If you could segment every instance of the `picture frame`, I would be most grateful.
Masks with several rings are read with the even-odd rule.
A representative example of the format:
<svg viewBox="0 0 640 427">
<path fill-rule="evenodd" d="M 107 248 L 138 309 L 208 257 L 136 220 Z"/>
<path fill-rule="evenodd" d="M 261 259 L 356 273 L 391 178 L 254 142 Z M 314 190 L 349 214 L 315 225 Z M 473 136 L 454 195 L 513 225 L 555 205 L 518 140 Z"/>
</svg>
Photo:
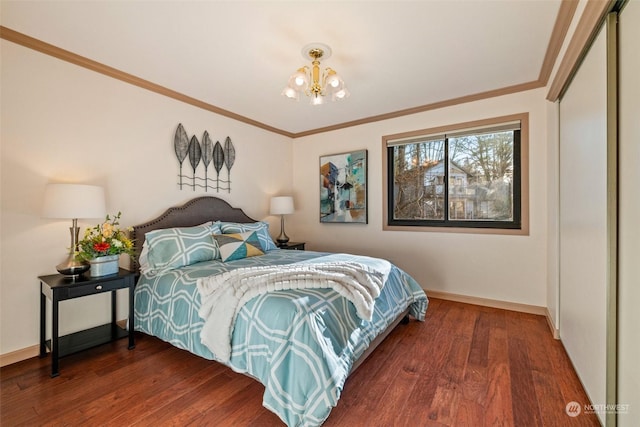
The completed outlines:
<svg viewBox="0 0 640 427">
<path fill-rule="evenodd" d="M 319 215 L 320 223 L 368 223 L 368 199 L 367 194 L 368 154 L 367 149 L 320 156 L 320 192 Z"/>
</svg>

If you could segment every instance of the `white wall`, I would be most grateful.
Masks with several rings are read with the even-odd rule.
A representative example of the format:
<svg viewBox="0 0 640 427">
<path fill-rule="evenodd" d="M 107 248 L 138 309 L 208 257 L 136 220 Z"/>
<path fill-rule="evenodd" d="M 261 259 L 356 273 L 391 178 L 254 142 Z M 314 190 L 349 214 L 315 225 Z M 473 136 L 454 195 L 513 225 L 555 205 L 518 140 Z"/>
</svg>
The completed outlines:
<svg viewBox="0 0 640 427">
<path fill-rule="evenodd" d="M 540 306 L 546 305 L 546 115 L 543 89 L 485 100 L 304 138 L 294 141 L 236 122 L 58 60 L 2 40 L 2 180 L 1 241 L 2 245 L 0 355 L 38 344 L 38 275 L 52 273 L 56 264 L 64 258 L 69 239 L 67 222 L 40 218 L 41 200 L 47 182 L 80 182 L 105 186 L 107 194 L 107 207 L 110 212 L 123 211 L 122 225 L 128 226 L 150 219 L 167 208 L 206 193 L 176 188 L 177 165 L 172 145 L 174 128 L 181 121 L 189 134 L 201 135 L 207 129 L 215 140 L 231 135 L 237 150 L 237 159 L 232 171 L 232 192 L 216 194 L 256 218 L 272 220 L 272 235 L 278 235 L 277 218 L 267 216 L 269 195 L 294 192 L 297 212 L 287 219 L 287 231 L 293 240 L 305 240 L 311 250 L 349 251 L 381 256 L 397 262 L 429 289 Z M 382 231 L 381 135 L 516 113 L 530 112 L 530 236 L 509 236 Z M 319 156 L 361 148 L 369 149 L 369 225 L 320 224 L 318 218 Z M 100 296 L 65 303 L 60 328 L 63 334 L 108 321 L 108 299 Z M 274 167 L 275 164 L 292 164 L 292 168 Z M 82 228 L 95 224 L 81 221 Z"/>
<path fill-rule="evenodd" d="M 286 222 L 288 233 L 292 240 L 306 241 L 309 249 L 325 251 L 348 251 L 387 258 L 409 272 L 425 289 L 546 307 L 546 266 L 547 198 L 546 185 L 547 115 L 544 89 L 538 89 L 449 107 L 408 116 L 296 139 L 293 144 L 293 175 L 297 214 Z M 530 112 L 530 236 L 515 236 L 399 231 L 383 231 L 382 172 L 382 136 L 397 133 L 524 112 Z M 368 225 L 319 223 L 319 156 L 367 148 L 369 157 L 368 192 L 369 220 Z"/>
<path fill-rule="evenodd" d="M 0 355 L 38 344 L 39 318 L 39 275 L 55 273 L 55 265 L 65 258 L 68 245 L 70 222 L 40 218 L 41 204 L 45 185 L 50 182 L 73 182 L 103 185 L 106 191 L 108 212 L 122 211 L 121 225 L 129 226 L 151 219 L 169 207 L 206 194 L 218 196 L 243 209 L 251 217 L 272 221 L 272 234 L 276 236 L 279 229 L 277 218 L 268 216 L 269 196 L 291 190 L 291 168 L 277 166 L 291 163 L 291 140 L 208 112 L 144 90 L 2 40 L 1 89 L 2 93 L 1 144 L 1 208 Z M 214 141 L 230 136 L 236 148 L 237 158 L 231 171 L 232 189 L 230 193 L 179 190 L 177 184 L 178 165 L 173 148 L 173 133 L 181 121 L 190 136 L 195 133 L 199 139 L 206 129 Z M 61 334 L 104 323 L 109 320 L 108 297 L 100 295 L 62 303 Z M 81 221 L 82 228 L 96 223 Z"/>
<path fill-rule="evenodd" d="M 630 1 L 620 14 L 619 33 L 619 168 L 619 274 L 618 367 L 619 371 L 618 384 L 618 402 L 629 406 L 628 411 L 619 414 L 618 422 L 620 426 L 636 426 L 640 417 L 640 328 L 640 261 L 640 228 L 638 222 L 640 212 L 640 54 L 640 1 Z"/>
</svg>

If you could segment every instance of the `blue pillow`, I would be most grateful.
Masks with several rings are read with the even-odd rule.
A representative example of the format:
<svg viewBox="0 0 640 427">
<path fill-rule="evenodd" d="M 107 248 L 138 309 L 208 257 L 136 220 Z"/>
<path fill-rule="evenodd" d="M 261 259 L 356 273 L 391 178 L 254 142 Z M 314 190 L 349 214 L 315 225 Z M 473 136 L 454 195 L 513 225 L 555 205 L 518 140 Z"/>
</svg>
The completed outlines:
<svg viewBox="0 0 640 427">
<path fill-rule="evenodd" d="M 220 257 L 219 249 L 212 235 L 211 227 L 207 224 L 202 226 L 161 229 L 146 233 L 145 239 L 148 247 L 147 255 L 148 271 L 158 273 L 204 261 L 212 260 Z"/>
<path fill-rule="evenodd" d="M 214 234 L 223 234 L 222 230 L 221 229 L 221 224 L 223 224 L 219 221 L 214 221 L 216 222 L 211 222 L 209 225 L 211 233 Z"/>
</svg>

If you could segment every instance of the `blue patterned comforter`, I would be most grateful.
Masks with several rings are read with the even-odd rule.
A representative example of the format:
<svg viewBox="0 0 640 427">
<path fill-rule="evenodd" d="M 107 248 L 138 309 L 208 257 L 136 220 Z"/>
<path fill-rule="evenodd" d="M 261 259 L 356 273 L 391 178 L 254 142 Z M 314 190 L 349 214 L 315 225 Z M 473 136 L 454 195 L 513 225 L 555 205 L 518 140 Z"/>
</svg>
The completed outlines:
<svg viewBox="0 0 640 427">
<path fill-rule="evenodd" d="M 371 342 L 396 318 L 409 307 L 411 316 L 424 321 L 428 300 L 422 288 L 407 274 L 393 266 L 385 287 L 376 301 L 373 318 L 370 322 L 359 318 L 353 304 L 331 289 L 315 289 L 280 291 L 261 295 L 249 301 L 240 311 L 233 330 L 231 358 L 227 364 L 234 370 L 257 378 L 265 387 L 263 405 L 276 414 L 289 426 L 316 426 L 322 424 L 336 404 L 353 363 L 368 347 Z M 338 255 L 307 251 L 272 250 L 263 255 L 224 263 L 217 261 L 202 262 L 158 275 L 147 274 L 141 276 L 135 290 L 135 329 L 159 338 L 207 359 L 218 360 L 199 339 L 204 320 L 199 317 L 200 297 L 196 287 L 196 279 L 242 267 L 287 264 L 298 262 L 319 262 L 330 254 L 334 260 Z M 345 260 L 353 260 L 353 255 L 339 254 Z"/>
</svg>

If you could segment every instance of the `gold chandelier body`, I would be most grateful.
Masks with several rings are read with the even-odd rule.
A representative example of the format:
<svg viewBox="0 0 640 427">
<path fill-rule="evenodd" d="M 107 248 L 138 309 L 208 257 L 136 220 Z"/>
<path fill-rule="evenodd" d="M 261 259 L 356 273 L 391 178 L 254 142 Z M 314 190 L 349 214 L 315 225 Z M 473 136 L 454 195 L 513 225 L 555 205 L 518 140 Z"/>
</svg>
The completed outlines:
<svg viewBox="0 0 640 427">
<path fill-rule="evenodd" d="M 311 98 L 311 105 L 320 105 L 324 103 L 325 97 L 330 96 L 333 101 L 347 98 L 349 94 L 341 77 L 332 69 L 328 67 L 321 73 L 320 60 L 322 57 L 328 58 L 331 54 L 331 50 L 328 46 L 315 43 L 304 47 L 303 50 L 303 56 L 309 57 L 312 61 L 311 68 L 304 66 L 298 69 L 289 79 L 289 81 L 282 94 L 289 98 L 299 100 L 300 92 Z"/>
</svg>

